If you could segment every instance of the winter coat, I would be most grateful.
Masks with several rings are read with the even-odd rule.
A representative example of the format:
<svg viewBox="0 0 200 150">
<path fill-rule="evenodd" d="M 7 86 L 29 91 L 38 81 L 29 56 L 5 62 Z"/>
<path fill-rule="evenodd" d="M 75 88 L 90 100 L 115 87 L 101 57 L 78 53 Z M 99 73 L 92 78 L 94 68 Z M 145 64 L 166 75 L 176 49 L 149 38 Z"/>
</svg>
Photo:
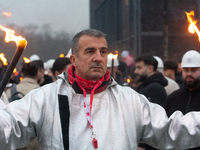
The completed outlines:
<svg viewBox="0 0 200 150">
<path fill-rule="evenodd" d="M 164 77 L 162 73 L 156 73 L 154 74 L 149 77 L 139 86 L 138 91 L 141 94 L 145 95 L 147 99 L 151 102 L 156 103 L 161 105 L 164 100 L 165 100 L 167 96 L 165 88 L 164 88 L 168 83 L 167 79 Z"/>
</svg>

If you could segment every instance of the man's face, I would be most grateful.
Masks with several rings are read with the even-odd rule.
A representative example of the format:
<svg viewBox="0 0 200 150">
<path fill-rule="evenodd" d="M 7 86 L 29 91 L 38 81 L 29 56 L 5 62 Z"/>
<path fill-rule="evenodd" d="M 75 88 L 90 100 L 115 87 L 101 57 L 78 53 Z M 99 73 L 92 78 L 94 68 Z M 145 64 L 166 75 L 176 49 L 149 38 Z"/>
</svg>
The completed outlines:
<svg viewBox="0 0 200 150">
<path fill-rule="evenodd" d="M 135 72 L 139 77 L 139 80 L 137 81 L 143 82 L 147 77 L 148 79 L 148 65 L 144 65 L 146 64 L 142 61 L 138 62 L 136 62 L 135 67 L 136 67 Z"/>
<path fill-rule="evenodd" d="M 187 87 L 190 89 L 193 89 L 197 87 L 200 83 L 200 68 L 182 68 L 182 74 L 185 85 Z"/>
<path fill-rule="evenodd" d="M 140 81 L 139 83 L 137 78 L 132 79 L 134 78 L 131 78 L 132 77 L 128 75 L 129 80 L 130 79 L 130 83 L 129 83 L 132 89 L 133 87 L 134 90 L 138 90 L 137 89 L 141 83 Z"/>
<path fill-rule="evenodd" d="M 163 74 L 167 77 L 172 78 L 174 76 L 175 72 L 174 70 L 170 69 L 165 69 L 164 67 L 163 72 Z"/>
<path fill-rule="evenodd" d="M 72 63 L 75 68 L 75 73 L 79 76 L 87 80 L 98 80 L 102 77 L 103 77 L 107 69 L 107 44 L 106 39 L 102 37 L 100 38 L 93 37 L 91 36 L 83 35 L 79 40 L 79 53 L 78 58 L 76 55 L 72 55 L 70 58 L 70 59 Z"/>
</svg>

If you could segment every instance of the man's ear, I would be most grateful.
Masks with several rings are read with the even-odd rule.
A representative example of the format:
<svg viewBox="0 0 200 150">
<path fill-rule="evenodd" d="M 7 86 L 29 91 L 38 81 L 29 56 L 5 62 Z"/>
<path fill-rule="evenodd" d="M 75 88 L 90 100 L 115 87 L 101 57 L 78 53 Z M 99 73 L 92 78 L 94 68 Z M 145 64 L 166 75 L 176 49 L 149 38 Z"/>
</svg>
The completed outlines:
<svg viewBox="0 0 200 150">
<path fill-rule="evenodd" d="M 72 54 L 70 57 L 70 60 L 73 66 L 76 67 L 77 65 L 77 59 L 76 55 Z"/>
<path fill-rule="evenodd" d="M 60 73 L 61 72 L 55 71 L 55 77 L 57 80 L 57 77 Z"/>
<path fill-rule="evenodd" d="M 153 65 L 148 65 L 148 69 L 150 72 L 154 72 L 154 68 Z"/>
</svg>

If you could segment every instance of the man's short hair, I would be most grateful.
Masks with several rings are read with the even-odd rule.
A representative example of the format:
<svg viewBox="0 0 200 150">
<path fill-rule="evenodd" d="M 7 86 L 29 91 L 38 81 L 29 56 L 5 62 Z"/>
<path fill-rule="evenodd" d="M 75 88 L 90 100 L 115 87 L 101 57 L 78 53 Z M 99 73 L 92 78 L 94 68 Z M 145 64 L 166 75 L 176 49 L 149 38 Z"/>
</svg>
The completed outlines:
<svg viewBox="0 0 200 150">
<path fill-rule="evenodd" d="M 98 30 L 94 29 L 87 29 L 85 30 L 84 30 L 76 34 L 72 40 L 72 54 L 75 54 L 78 58 L 79 46 L 79 40 L 81 36 L 85 35 L 99 38 L 102 37 L 104 37 L 105 39 L 106 36 L 107 35 L 102 32 Z"/>
<path fill-rule="evenodd" d="M 128 74 L 132 79 L 136 79 L 138 75 L 135 73 L 135 67 L 132 67 L 128 68 Z"/>
<path fill-rule="evenodd" d="M 178 64 L 174 61 L 170 60 L 168 60 L 164 62 L 164 69 L 170 69 L 175 71 L 176 74 L 178 68 Z"/>
<path fill-rule="evenodd" d="M 37 76 L 38 71 L 38 67 L 36 63 L 32 62 L 28 63 L 24 63 L 22 66 L 22 67 L 21 71 L 24 77 L 29 77 L 35 79 Z"/>
<path fill-rule="evenodd" d="M 54 63 L 52 69 L 52 71 L 55 77 L 55 71 L 57 71 L 61 73 L 65 68 L 67 65 L 71 64 L 71 62 L 69 58 L 64 57 L 62 58 L 57 58 Z"/>
<path fill-rule="evenodd" d="M 44 64 L 42 60 L 33 60 L 35 61 L 31 61 L 37 64 L 38 68 L 40 71 L 43 70 L 44 70 Z"/>
<path fill-rule="evenodd" d="M 142 56 L 138 56 L 135 60 L 135 62 L 139 62 L 143 61 L 145 64 L 146 65 L 152 65 L 154 69 L 153 68 L 154 73 L 157 69 L 158 62 L 157 61 L 152 55 L 140 55 Z"/>
</svg>

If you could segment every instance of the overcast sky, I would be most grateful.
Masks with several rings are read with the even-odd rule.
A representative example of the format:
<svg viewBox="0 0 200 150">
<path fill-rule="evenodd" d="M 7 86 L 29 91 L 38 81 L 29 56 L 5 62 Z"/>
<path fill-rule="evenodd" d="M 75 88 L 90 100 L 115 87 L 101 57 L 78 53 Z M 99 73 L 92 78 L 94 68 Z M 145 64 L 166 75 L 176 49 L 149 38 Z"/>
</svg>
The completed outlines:
<svg viewBox="0 0 200 150">
<path fill-rule="evenodd" d="M 63 30 L 69 33 L 76 34 L 74 33 L 78 32 L 83 29 L 89 28 L 89 0 L 0 0 L 0 24 L 6 27 L 7 24 L 12 23 L 16 24 L 18 26 L 30 25 L 30 24 L 39 26 L 40 27 L 45 24 L 49 24 L 54 31 L 61 31 Z M 2 12 L 11 12 L 13 16 L 9 17 L 5 17 Z"/>
</svg>

